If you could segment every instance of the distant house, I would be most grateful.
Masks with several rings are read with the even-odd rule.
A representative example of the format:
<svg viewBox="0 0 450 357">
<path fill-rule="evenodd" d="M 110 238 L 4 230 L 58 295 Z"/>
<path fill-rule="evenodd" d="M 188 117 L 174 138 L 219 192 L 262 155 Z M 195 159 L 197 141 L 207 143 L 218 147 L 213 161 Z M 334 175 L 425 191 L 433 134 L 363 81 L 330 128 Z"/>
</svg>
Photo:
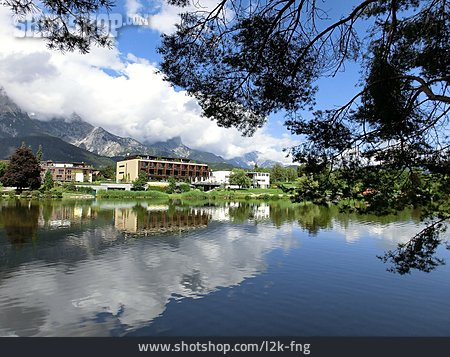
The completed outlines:
<svg viewBox="0 0 450 357">
<path fill-rule="evenodd" d="M 41 178 L 43 179 L 47 171 L 51 171 L 50 172 L 54 181 L 63 182 L 92 182 L 93 167 L 83 162 L 76 162 L 68 163 L 64 162 L 42 161 L 40 165 L 41 165 Z"/>
<path fill-rule="evenodd" d="M 227 185 L 229 185 L 229 179 L 231 172 L 232 171 L 223 170 L 225 171 L 213 171 L 210 178 L 210 181 L 213 182 L 226 186 Z"/>
<path fill-rule="evenodd" d="M 269 188 L 270 186 L 270 173 L 266 172 L 247 172 L 247 176 L 249 176 L 252 182 L 252 187 L 257 188 Z"/>
<path fill-rule="evenodd" d="M 246 172 L 247 176 L 249 176 L 251 180 L 253 188 L 270 188 L 270 173 L 266 172 Z M 210 181 L 213 182 L 218 183 L 226 187 L 235 188 L 239 187 L 236 185 L 230 185 L 229 178 L 232 172 L 233 171 L 213 171 L 211 175 Z"/>
<path fill-rule="evenodd" d="M 116 163 L 116 182 L 132 182 L 138 177 L 140 172 L 145 172 L 149 180 L 154 180 L 158 181 L 165 180 L 172 177 L 179 181 L 196 182 L 200 182 L 207 181 L 210 176 L 210 171 L 207 164 L 193 162 L 192 160 L 183 158 L 176 158 L 149 156 L 145 155 L 141 156 L 137 155 L 127 157 L 123 160 Z"/>
</svg>

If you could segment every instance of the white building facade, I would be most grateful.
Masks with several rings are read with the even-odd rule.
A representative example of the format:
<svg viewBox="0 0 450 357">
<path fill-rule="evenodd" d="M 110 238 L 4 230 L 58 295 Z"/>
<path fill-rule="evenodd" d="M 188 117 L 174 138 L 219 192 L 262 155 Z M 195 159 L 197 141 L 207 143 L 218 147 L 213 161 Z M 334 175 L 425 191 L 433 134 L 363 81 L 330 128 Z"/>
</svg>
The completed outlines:
<svg viewBox="0 0 450 357">
<path fill-rule="evenodd" d="M 247 175 L 251 178 L 252 182 L 252 187 L 257 188 L 269 188 L 270 186 L 270 173 L 266 172 L 247 172 Z"/>
<path fill-rule="evenodd" d="M 270 173 L 266 172 L 247 172 L 246 174 L 250 177 L 252 184 L 251 184 L 253 188 L 270 188 Z M 210 180 L 211 182 L 218 183 L 228 188 L 238 188 L 238 185 L 230 185 L 229 178 L 232 172 L 233 171 L 213 171 Z"/>
</svg>

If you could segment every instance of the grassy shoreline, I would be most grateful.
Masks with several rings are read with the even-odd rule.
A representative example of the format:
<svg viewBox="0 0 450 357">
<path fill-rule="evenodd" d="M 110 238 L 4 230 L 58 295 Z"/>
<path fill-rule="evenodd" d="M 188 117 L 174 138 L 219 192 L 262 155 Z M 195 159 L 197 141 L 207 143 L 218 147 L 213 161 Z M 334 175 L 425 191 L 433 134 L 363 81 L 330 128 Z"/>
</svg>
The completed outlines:
<svg viewBox="0 0 450 357">
<path fill-rule="evenodd" d="M 179 200 L 200 201 L 212 201 L 219 200 L 223 201 L 246 200 L 261 200 L 265 201 L 272 200 L 290 199 L 292 195 L 284 193 L 279 189 L 242 189 L 240 190 L 214 190 L 206 192 L 198 190 L 192 190 L 187 192 L 170 194 L 163 192 L 154 190 L 140 191 L 126 191 L 106 190 L 98 191 L 96 195 L 90 193 L 80 192 L 52 192 L 24 191 L 19 195 L 12 191 L 0 194 L 0 200 L 19 199 L 96 199 L 100 200 L 119 199 L 147 199 L 161 201 Z"/>
</svg>

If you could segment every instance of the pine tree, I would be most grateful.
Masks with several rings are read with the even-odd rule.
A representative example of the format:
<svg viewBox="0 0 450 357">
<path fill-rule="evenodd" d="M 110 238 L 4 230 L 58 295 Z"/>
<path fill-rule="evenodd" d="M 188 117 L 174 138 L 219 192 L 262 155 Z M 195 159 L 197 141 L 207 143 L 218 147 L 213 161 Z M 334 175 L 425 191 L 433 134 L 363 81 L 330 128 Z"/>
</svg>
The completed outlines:
<svg viewBox="0 0 450 357">
<path fill-rule="evenodd" d="M 133 181 L 133 188 L 131 188 L 135 191 L 143 191 L 145 190 L 145 186 L 148 181 L 148 179 L 147 175 L 145 171 L 141 171 L 137 179 Z"/>
<path fill-rule="evenodd" d="M 42 160 L 43 153 L 42 151 L 42 147 L 40 144 L 36 153 L 36 157 L 39 162 Z"/>
<path fill-rule="evenodd" d="M 50 170 L 47 170 L 45 174 L 44 179 L 42 186 L 42 187 L 44 191 L 48 191 L 52 189 L 54 186 L 54 181 L 51 173 Z"/>
</svg>

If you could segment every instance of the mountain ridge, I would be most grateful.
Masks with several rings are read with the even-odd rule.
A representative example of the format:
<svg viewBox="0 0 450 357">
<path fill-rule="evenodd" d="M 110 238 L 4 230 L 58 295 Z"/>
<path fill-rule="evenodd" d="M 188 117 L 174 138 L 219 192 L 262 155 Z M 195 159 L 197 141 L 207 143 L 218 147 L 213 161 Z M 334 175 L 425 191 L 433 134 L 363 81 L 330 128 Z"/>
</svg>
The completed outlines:
<svg viewBox="0 0 450 357">
<path fill-rule="evenodd" d="M 153 143 L 146 142 L 142 143 L 130 137 L 123 137 L 113 134 L 101 127 L 96 127 L 86 121 L 76 113 L 68 117 L 54 117 L 49 120 L 41 120 L 35 117 L 31 117 L 11 100 L 4 90 L 0 87 L 0 139 L 4 139 L 2 144 L 11 145 L 17 142 L 16 138 L 27 138 L 35 143 L 38 137 L 43 141 L 42 145 L 47 147 L 47 152 L 61 158 L 56 149 L 68 153 L 71 158 L 85 158 L 88 162 L 110 162 L 117 161 L 121 157 L 138 154 L 145 155 L 182 157 L 210 164 L 217 168 L 241 167 L 249 170 L 257 165 L 259 167 L 270 167 L 277 162 L 262 158 L 261 152 L 255 151 L 230 159 L 226 159 L 219 155 L 209 152 L 190 148 L 183 144 L 181 137 L 177 136 L 167 140 Z M 0 155 L 4 158 L 9 155 L 11 150 L 0 150 Z M 50 140 L 55 148 L 44 144 Z M 59 142 L 49 138 L 50 137 L 59 139 Z M 85 154 L 89 151 L 92 155 Z M 75 161 L 83 161 L 79 159 Z"/>
</svg>

